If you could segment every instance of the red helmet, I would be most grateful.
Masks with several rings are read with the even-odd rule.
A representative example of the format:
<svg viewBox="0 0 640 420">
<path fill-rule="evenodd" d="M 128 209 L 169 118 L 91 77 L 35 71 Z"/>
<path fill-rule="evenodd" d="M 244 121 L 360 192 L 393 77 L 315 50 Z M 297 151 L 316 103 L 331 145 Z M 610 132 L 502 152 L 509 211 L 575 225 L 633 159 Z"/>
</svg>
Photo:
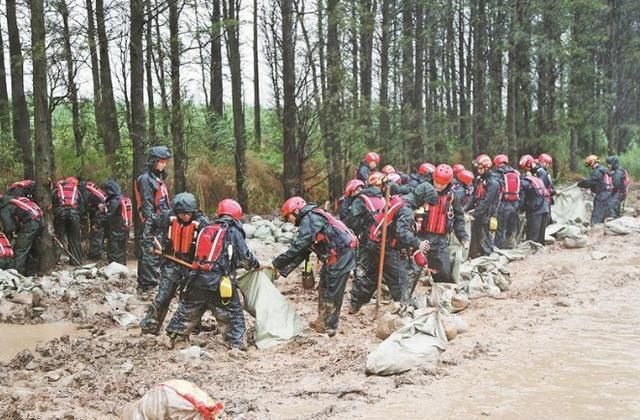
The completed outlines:
<svg viewBox="0 0 640 420">
<path fill-rule="evenodd" d="M 467 170 L 463 170 L 465 171 L 460 172 L 457 176 L 458 181 L 467 186 L 471 185 L 472 184 L 474 179 L 474 175 L 471 171 Z"/>
<path fill-rule="evenodd" d="M 381 171 L 385 174 L 388 175 L 394 173 L 396 173 L 396 171 L 394 167 L 390 165 L 385 165 L 382 169 Z"/>
<path fill-rule="evenodd" d="M 227 215 L 232 217 L 233 219 L 238 220 L 242 217 L 242 209 L 239 203 L 232 199 L 224 199 L 220 201 L 217 207 L 216 214 L 219 217 L 223 215 Z"/>
<path fill-rule="evenodd" d="M 422 164 L 421 164 L 418 170 L 419 175 L 423 176 L 429 173 L 434 173 L 436 169 L 436 168 L 433 164 L 429 163 L 424 163 Z"/>
<path fill-rule="evenodd" d="M 392 173 L 388 175 L 387 174 L 387 179 L 390 181 L 399 185 L 402 183 L 402 179 L 400 175 L 396 173 Z"/>
<path fill-rule="evenodd" d="M 286 218 L 288 215 L 292 214 L 297 211 L 301 210 L 307 203 L 304 199 L 298 196 L 293 196 L 286 200 L 282 206 L 280 212 L 282 218 Z"/>
<path fill-rule="evenodd" d="M 413 258 L 415 263 L 420 267 L 423 268 L 427 266 L 428 266 L 428 261 L 426 257 L 420 250 L 416 250 L 413 254 Z"/>
<path fill-rule="evenodd" d="M 353 179 L 349 181 L 348 181 L 345 187 L 344 194 L 346 197 L 350 197 L 358 188 L 362 188 L 365 186 L 364 182 L 358 179 Z"/>
<path fill-rule="evenodd" d="M 465 170 L 466 169 L 464 166 L 464 165 L 458 163 L 458 164 L 453 165 L 453 167 L 452 167 L 454 175 L 456 175 L 461 172 Z"/>
<path fill-rule="evenodd" d="M 491 159 L 488 155 L 484 154 L 480 154 L 482 155 L 477 156 L 474 162 L 476 166 L 481 167 L 488 169 L 492 167 L 492 163 Z"/>
<path fill-rule="evenodd" d="M 521 157 L 519 161 L 519 167 L 522 169 L 526 170 L 530 169 L 533 165 L 534 163 L 534 159 L 531 155 L 527 154 Z"/>
<path fill-rule="evenodd" d="M 364 159 L 364 163 L 365 162 L 368 164 L 372 162 L 374 162 L 377 164 L 381 163 L 380 162 L 380 156 L 375 152 L 369 152 L 365 155 Z"/>
<path fill-rule="evenodd" d="M 452 181 L 453 177 L 453 169 L 449 165 L 445 164 L 440 164 L 436 169 L 433 175 L 434 184 L 444 185 L 448 185 Z"/>
<path fill-rule="evenodd" d="M 380 186 L 383 184 L 383 180 L 385 176 L 382 172 L 376 171 L 372 172 L 371 172 L 368 178 L 368 184 L 374 186 Z"/>
<path fill-rule="evenodd" d="M 540 162 L 544 164 L 551 165 L 553 161 L 552 157 L 549 154 L 543 153 L 539 155 L 538 160 Z"/>
<path fill-rule="evenodd" d="M 507 155 L 503 154 L 499 154 L 494 157 L 493 164 L 497 167 L 504 164 L 508 164 L 509 160 Z"/>
</svg>

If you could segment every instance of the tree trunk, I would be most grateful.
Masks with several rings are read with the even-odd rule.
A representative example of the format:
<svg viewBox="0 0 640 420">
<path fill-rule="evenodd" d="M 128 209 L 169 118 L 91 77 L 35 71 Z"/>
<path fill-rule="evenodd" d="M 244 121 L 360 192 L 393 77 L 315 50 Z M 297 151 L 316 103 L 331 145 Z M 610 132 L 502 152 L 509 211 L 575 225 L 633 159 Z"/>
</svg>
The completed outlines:
<svg viewBox="0 0 640 420">
<path fill-rule="evenodd" d="M 71 36 L 69 26 L 69 11 L 65 0 L 61 0 L 57 3 L 58 11 L 61 15 L 63 23 L 63 33 L 64 55 L 67 66 L 68 99 L 71 103 L 72 117 L 72 125 L 75 143 L 76 156 L 82 156 L 82 151 L 83 135 L 80 124 L 79 106 L 77 88 L 75 82 L 75 77 L 76 69 L 74 63 L 71 44 Z"/>
<path fill-rule="evenodd" d="M 34 115 L 34 134 L 36 153 L 38 157 L 38 169 L 35 175 L 36 189 L 36 199 L 42 209 L 47 209 L 51 204 L 51 196 L 49 192 L 49 181 L 53 174 L 53 147 L 48 131 L 48 114 L 49 110 L 47 99 L 47 63 L 45 49 L 45 25 L 43 0 L 30 0 L 31 18 L 31 36 L 33 69 Z M 36 244 L 40 255 L 39 272 L 47 272 L 55 265 L 56 259 L 53 238 L 48 229 L 44 228 Z M 50 212 L 45 212 L 45 222 L 50 223 L 52 217 Z"/>
<path fill-rule="evenodd" d="M 458 85 L 459 107 L 459 139 L 462 145 L 466 145 L 469 143 L 467 138 L 468 132 L 467 128 L 469 117 L 469 112 L 466 92 L 469 81 L 466 77 L 465 54 L 465 32 L 464 0 L 460 0 L 458 7 L 458 73 L 459 81 Z M 470 54 L 468 50 L 466 54 Z"/>
<path fill-rule="evenodd" d="M 361 101 L 360 106 L 360 123 L 364 132 L 367 145 L 369 149 L 374 149 L 376 136 L 373 130 L 371 112 L 373 57 L 373 37 L 375 24 L 376 4 L 376 0 L 360 0 L 360 14 L 361 18 L 360 35 L 360 97 Z"/>
<path fill-rule="evenodd" d="M 341 152 L 340 132 L 342 123 L 342 112 L 340 100 L 343 70 L 341 66 L 340 46 L 338 26 L 341 19 L 339 7 L 339 0 L 327 0 L 327 21 L 326 54 L 327 60 L 326 69 L 327 91 L 323 109 L 326 126 L 324 142 L 324 149 L 327 168 L 329 187 L 329 198 L 332 202 L 341 196 L 344 184 L 342 174 L 340 170 L 341 166 L 340 160 Z"/>
<path fill-rule="evenodd" d="M 408 155 L 405 154 L 407 161 L 412 167 L 419 163 L 418 161 L 422 159 L 422 146 L 419 140 L 419 135 L 415 131 L 415 118 L 416 118 L 414 105 L 415 75 L 414 47 L 413 42 L 415 38 L 414 25 L 414 1 L 410 0 L 402 0 L 402 37 L 401 41 L 402 59 L 401 67 L 402 79 L 401 120 L 402 135 L 408 146 Z"/>
<path fill-rule="evenodd" d="M 241 60 L 239 48 L 239 20 L 240 0 L 223 0 L 224 17 L 227 23 L 226 27 L 228 59 L 231 73 L 233 118 L 235 145 L 236 187 L 238 201 L 245 212 L 249 212 L 249 206 L 246 181 L 247 170 L 246 169 L 246 155 L 245 128 L 242 99 L 242 87 Z"/>
<path fill-rule="evenodd" d="M 145 0 L 146 6 L 145 36 L 146 50 L 146 58 L 144 63 L 146 76 L 146 83 L 147 101 L 149 124 L 148 137 L 149 135 L 148 143 L 155 145 L 157 144 L 156 121 L 156 116 L 153 83 L 152 65 L 153 57 L 153 46 L 152 29 L 153 15 L 151 5 L 151 0 Z M 138 173 L 135 171 L 134 176 Z"/>
<path fill-rule="evenodd" d="M 144 0 L 130 0 L 130 12 L 131 16 L 130 27 L 130 52 L 131 118 L 131 128 L 130 137 L 133 148 L 133 167 L 132 178 L 135 179 L 138 174 L 143 170 L 145 163 L 145 140 L 146 124 L 144 98 L 144 75 L 143 38 L 145 27 L 145 21 Z"/>
<path fill-rule="evenodd" d="M 260 91 L 259 64 L 259 57 L 258 53 L 259 49 L 258 32 L 258 0 L 254 0 L 253 7 L 253 64 L 254 86 L 254 132 L 255 142 L 258 149 L 261 149 L 261 120 Z M 285 0 L 286 2 L 290 0 Z"/>
<path fill-rule="evenodd" d="M 486 44 L 485 40 L 486 22 L 486 5 L 485 0 L 473 0 L 472 14 L 473 40 L 473 121 L 472 132 L 474 149 L 475 153 L 487 153 L 488 141 L 485 122 L 486 106 L 485 98 L 486 92 L 486 84 L 485 80 L 486 66 Z"/>
<path fill-rule="evenodd" d="M 503 115 L 503 100 L 502 96 L 503 92 L 503 48 L 505 32 L 505 22 L 506 16 L 504 0 L 492 0 L 492 6 L 490 38 L 488 44 L 492 47 L 488 49 L 489 82 L 488 91 L 489 102 L 488 105 L 488 121 L 490 125 L 488 131 L 488 135 L 497 142 L 504 137 L 500 131 L 502 125 Z M 497 146 L 504 146 L 500 142 Z"/>
<path fill-rule="evenodd" d="M 296 87 L 294 29 L 292 0 L 281 0 L 282 28 L 282 69 L 283 93 L 283 174 L 284 198 L 302 194 L 303 190 L 302 183 L 302 161 L 292 158 L 297 155 L 297 144 L 296 140 L 297 124 L 295 91 Z"/>
<path fill-rule="evenodd" d="M 220 13 L 220 0 L 212 0 L 212 7 L 211 30 L 211 42 L 210 89 L 210 100 L 211 112 L 219 118 L 223 116 L 224 107 L 223 100 L 223 86 L 222 63 L 222 51 L 221 47 L 222 43 L 221 28 L 222 23 Z"/>
<path fill-rule="evenodd" d="M 17 144 L 20 148 L 22 152 L 22 158 L 24 177 L 26 179 L 34 179 L 34 161 L 30 136 L 30 125 L 29 114 L 24 89 L 23 59 L 20 38 L 20 33 L 17 25 L 16 14 L 16 4 L 15 0 L 6 0 L 7 12 L 7 18 L 9 45 L 11 68 L 11 81 L 12 103 L 13 134 Z M 46 96 L 46 89 L 44 93 Z"/>
<path fill-rule="evenodd" d="M 120 146 L 120 136 L 112 84 L 108 42 L 106 31 L 104 7 L 103 0 L 96 0 L 96 19 L 100 61 L 100 70 L 101 98 L 102 116 L 104 119 L 104 129 L 105 151 L 112 166 L 112 172 L 115 172 L 115 152 Z"/>
<path fill-rule="evenodd" d="M 86 0 L 87 22 L 87 38 L 90 56 L 92 77 L 94 116 L 96 126 L 97 138 L 105 145 L 104 128 L 104 123 L 102 103 L 102 96 L 100 80 L 99 66 L 99 62 L 96 44 L 96 33 L 92 0 Z"/>
<path fill-rule="evenodd" d="M 379 98 L 380 108 L 379 121 L 380 143 L 383 145 L 382 152 L 388 154 L 391 148 L 391 131 L 389 117 L 389 92 L 390 60 L 389 53 L 390 49 L 391 33 L 395 2 L 391 0 L 383 0 L 382 7 L 382 15 L 380 49 L 380 91 Z"/>
<path fill-rule="evenodd" d="M 160 30 L 159 19 L 159 13 L 157 13 L 155 19 L 156 44 L 157 52 L 157 61 L 154 61 L 156 75 L 160 89 L 161 103 L 162 107 L 161 120 L 163 136 L 166 140 L 169 136 L 169 111 L 168 98 L 166 90 L 165 65 L 165 57 Z M 155 3 L 156 9 L 160 8 L 157 0 Z"/>
<path fill-rule="evenodd" d="M 180 62 L 181 46 L 179 30 L 179 21 L 178 0 L 169 0 L 169 20 L 170 42 L 171 87 L 171 131 L 173 143 L 173 147 L 174 193 L 186 191 L 186 159 L 183 128 L 183 118 L 181 106 L 180 75 Z"/>
<path fill-rule="evenodd" d="M 412 108 L 414 113 L 412 131 L 413 133 L 411 150 L 416 154 L 413 154 L 414 158 L 410 161 L 412 168 L 416 168 L 421 164 L 424 159 L 425 151 L 425 145 L 423 141 L 423 131 L 422 131 L 424 115 L 423 100 L 425 88 L 425 49 L 427 44 L 425 23 L 425 10 L 422 0 L 416 0 L 414 9 L 415 35 L 414 34 L 415 44 L 414 89 L 412 97 Z M 411 42 L 410 39 L 405 39 L 404 42 Z M 426 117 L 431 119 L 431 114 Z"/>
<path fill-rule="evenodd" d="M 8 91 L 6 80 L 6 76 L 4 48 L 4 44 L 1 26 L 0 29 L 0 139 L 4 148 L 7 146 L 7 142 L 11 140 L 11 115 L 9 106 Z"/>
</svg>

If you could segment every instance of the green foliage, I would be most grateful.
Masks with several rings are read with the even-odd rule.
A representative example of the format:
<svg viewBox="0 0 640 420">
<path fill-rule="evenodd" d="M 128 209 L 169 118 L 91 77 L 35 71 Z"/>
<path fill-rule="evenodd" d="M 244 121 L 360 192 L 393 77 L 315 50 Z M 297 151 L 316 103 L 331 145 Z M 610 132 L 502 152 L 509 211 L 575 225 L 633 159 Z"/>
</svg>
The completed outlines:
<svg viewBox="0 0 640 420">
<path fill-rule="evenodd" d="M 635 145 L 620 156 L 622 163 L 623 167 L 629 172 L 630 176 L 636 180 L 640 179 L 640 145 Z"/>
</svg>

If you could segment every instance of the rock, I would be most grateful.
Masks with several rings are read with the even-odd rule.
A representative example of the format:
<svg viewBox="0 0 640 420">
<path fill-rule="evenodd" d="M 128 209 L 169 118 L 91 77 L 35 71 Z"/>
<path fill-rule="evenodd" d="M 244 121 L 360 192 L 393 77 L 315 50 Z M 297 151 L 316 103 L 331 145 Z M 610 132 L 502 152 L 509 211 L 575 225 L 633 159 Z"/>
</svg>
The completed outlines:
<svg viewBox="0 0 640 420">
<path fill-rule="evenodd" d="M 33 394 L 33 392 L 29 389 L 21 387 L 15 387 L 11 393 L 11 397 L 14 401 L 18 401 L 22 399 L 26 399 L 30 398 Z"/>
<path fill-rule="evenodd" d="M 115 321 L 121 326 L 127 329 L 132 327 L 137 326 L 138 322 L 139 322 L 136 316 L 128 312 L 122 312 L 113 315 L 112 318 Z"/>
<path fill-rule="evenodd" d="M 596 251 L 592 251 L 591 254 L 591 258 L 594 260 L 602 260 L 608 257 L 608 254 L 602 252 Z"/>
<path fill-rule="evenodd" d="M 243 226 L 244 232 L 245 230 L 246 237 L 250 239 L 254 237 L 255 235 L 256 229 L 257 231 L 256 227 L 250 224 L 244 224 Z"/>
<path fill-rule="evenodd" d="M 569 249 L 584 248 L 588 246 L 589 242 L 587 237 L 585 236 L 580 236 L 578 237 L 568 237 L 564 239 L 562 243 L 564 247 Z"/>
<path fill-rule="evenodd" d="M 201 347 L 195 345 L 188 348 L 179 351 L 177 359 L 185 361 L 194 360 L 199 360 L 203 356 L 204 352 Z"/>
<path fill-rule="evenodd" d="M 123 374 L 128 375 L 132 373 L 134 369 L 134 366 L 132 362 L 128 361 L 127 361 L 123 363 L 120 368 L 120 372 Z"/>
<path fill-rule="evenodd" d="M 59 385 L 62 387 L 66 388 L 71 386 L 75 383 L 76 379 L 75 375 L 69 375 L 64 377 L 59 381 Z"/>
<path fill-rule="evenodd" d="M 25 367 L 24 369 L 30 371 L 36 370 L 39 366 L 38 363 L 34 362 L 35 361 L 30 361 Z"/>
<path fill-rule="evenodd" d="M 100 274 L 107 278 L 110 278 L 114 276 L 118 276 L 121 278 L 126 277 L 130 275 L 130 271 L 127 266 L 120 264 L 116 262 L 113 262 L 99 270 Z"/>
<path fill-rule="evenodd" d="M 56 382 L 62 378 L 62 374 L 60 370 L 56 370 L 47 373 L 46 376 L 50 383 L 51 382 Z"/>
<path fill-rule="evenodd" d="M 262 225 L 258 226 L 255 233 L 254 234 L 254 238 L 259 239 L 265 239 L 269 237 L 272 237 L 272 233 L 270 228 L 266 225 Z"/>
<path fill-rule="evenodd" d="M 459 293 L 455 293 L 451 298 L 452 313 L 453 312 L 458 312 L 463 310 L 467 308 L 470 304 L 469 298 L 465 295 Z"/>
<path fill-rule="evenodd" d="M 12 295 L 6 297 L 7 300 L 13 303 L 31 306 L 33 305 L 33 295 L 30 293 L 26 292 L 23 292 Z"/>
<path fill-rule="evenodd" d="M 262 217 L 256 215 L 251 218 L 251 223 L 255 225 L 256 223 L 261 221 L 263 220 Z"/>
<path fill-rule="evenodd" d="M 557 300 L 559 301 L 555 302 L 555 306 L 562 307 L 569 307 L 571 306 L 570 303 L 565 300 Z"/>
</svg>

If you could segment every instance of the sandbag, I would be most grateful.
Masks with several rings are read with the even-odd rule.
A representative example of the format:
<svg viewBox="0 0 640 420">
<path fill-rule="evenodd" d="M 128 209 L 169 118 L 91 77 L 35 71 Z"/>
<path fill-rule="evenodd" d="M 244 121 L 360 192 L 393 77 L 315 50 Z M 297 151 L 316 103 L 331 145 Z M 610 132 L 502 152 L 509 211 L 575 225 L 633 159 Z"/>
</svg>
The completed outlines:
<svg viewBox="0 0 640 420">
<path fill-rule="evenodd" d="M 403 373 L 415 368 L 423 368 L 436 367 L 440 359 L 440 354 L 446 349 L 447 337 L 438 311 L 434 311 L 416 317 L 411 323 L 395 332 L 379 345 L 368 355 L 365 368 L 365 374 L 386 376 Z"/>
<path fill-rule="evenodd" d="M 273 272 L 269 270 L 257 270 L 248 272 L 238 279 L 238 286 L 244 296 L 245 310 L 255 317 L 255 338 L 256 346 L 260 349 L 266 349 L 287 341 L 300 334 L 303 329 L 303 324 L 292 305 L 282 296 L 272 282 Z"/>
<path fill-rule="evenodd" d="M 408 321 L 403 318 L 402 316 L 397 313 L 391 312 L 385 312 L 380 318 L 377 325 L 376 330 L 376 336 L 383 340 L 387 339 L 393 333 L 403 327 L 407 325 Z"/>
<path fill-rule="evenodd" d="M 632 217 L 624 216 L 619 218 L 609 221 L 605 223 L 605 231 L 607 234 L 618 235 L 625 235 L 636 232 L 640 232 L 640 220 Z"/>
<path fill-rule="evenodd" d="M 214 401 L 201 389 L 194 384 L 184 380 L 168 380 L 156 386 L 147 392 L 140 400 L 128 403 L 121 409 L 119 417 L 123 420 L 212 420 L 218 417 L 224 407 L 222 403 Z"/>
<path fill-rule="evenodd" d="M 590 220 L 589 200 L 585 199 L 585 195 L 582 190 L 575 183 L 571 186 L 561 190 L 554 198 L 554 203 L 551 207 L 551 215 L 553 222 L 561 224 L 568 224 L 572 222 L 578 223 Z"/>
<path fill-rule="evenodd" d="M 568 237 L 564 239 L 562 243 L 565 248 L 570 249 L 584 248 L 588 246 L 589 242 L 587 236 L 582 235 L 584 236 L 574 237 Z"/>
</svg>

